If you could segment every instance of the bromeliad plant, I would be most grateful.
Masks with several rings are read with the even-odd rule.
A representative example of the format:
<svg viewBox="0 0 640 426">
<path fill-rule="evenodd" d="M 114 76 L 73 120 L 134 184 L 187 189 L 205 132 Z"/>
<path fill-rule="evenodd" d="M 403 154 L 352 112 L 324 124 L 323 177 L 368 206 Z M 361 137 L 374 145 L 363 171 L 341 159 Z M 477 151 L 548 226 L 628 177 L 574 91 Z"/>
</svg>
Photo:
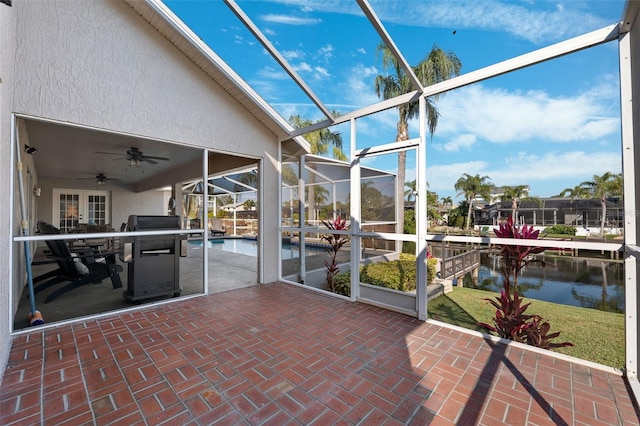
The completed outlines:
<svg viewBox="0 0 640 426">
<path fill-rule="evenodd" d="M 496 309 L 493 325 L 481 323 L 479 325 L 503 338 L 547 349 L 572 346 L 570 342 L 555 343 L 551 340 L 559 336 L 559 332 L 549 334 L 550 324 L 538 315 L 525 314 L 531 303 L 524 303 L 518 292 L 518 278 L 523 268 L 533 262 L 542 262 L 530 256 L 541 253 L 546 249 L 539 247 L 512 245 L 503 245 L 500 252 L 503 262 L 503 288 L 498 296 L 492 299 L 488 298 L 483 299 L 493 305 Z M 494 229 L 495 235 L 500 238 L 525 239 L 537 239 L 539 231 L 534 230 L 532 226 L 524 225 L 520 228 L 514 225 L 511 216 L 505 224 L 501 224 L 499 229 Z"/>
<path fill-rule="evenodd" d="M 336 293 L 336 284 L 335 277 L 340 271 L 338 267 L 337 256 L 339 251 L 349 240 L 348 236 L 343 234 L 326 234 L 320 237 L 330 245 L 325 249 L 329 255 L 330 258 L 324 262 L 326 271 L 326 280 L 329 291 Z M 328 229 L 333 230 L 344 231 L 349 230 L 345 220 L 339 214 L 334 220 L 323 220 L 322 222 Z"/>
</svg>

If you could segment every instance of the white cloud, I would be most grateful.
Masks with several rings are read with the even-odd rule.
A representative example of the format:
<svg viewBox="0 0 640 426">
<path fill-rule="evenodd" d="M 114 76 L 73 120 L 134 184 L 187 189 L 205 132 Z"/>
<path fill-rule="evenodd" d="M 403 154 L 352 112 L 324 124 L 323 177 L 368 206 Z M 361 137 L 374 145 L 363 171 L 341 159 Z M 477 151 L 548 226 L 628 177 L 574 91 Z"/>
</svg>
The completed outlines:
<svg viewBox="0 0 640 426">
<path fill-rule="evenodd" d="M 287 15 L 268 14 L 260 16 L 260 20 L 261 19 L 267 22 L 283 24 L 290 25 L 314 25 L 320 23 L 322 19 L 311 18 L 307 18 L 295 17 Z"/>
<path fill-rule="evenodd" d="M 572 97 L 553 97 L 546 92 L 538 91 L 523 92 L 500 89 L 489 89 L 479 84 L 449 93 L 438 101 L 438 109 L 441 115 L 437 131 L 438 136 L 456 135 L 463 133 L 475 135 L 478 139 L 496 143 L 517 143 L 538 138 L 553 142 L 569 142 L 593 140 L 616 132 L 619 128 L 619 119 L 617 115 L 609 112 L 609 99 L 594 95 L 603 95 L 597 88 L 585 93 Z"/>
<path fill-rule="evenodd" d="M 264 67 L 258 71 L 257 75 L 261 78 L 271 80 L 289 80 L 290 78 L 287 73 L 280 69 L 276 69 L 272 67 Z M 251 83 L 254 84 L 256 83 Z"/>
<path fill-rule="evenodd" d="M 532 183 L 550 181 L 563 182 L 567 184 L 557 190 L 556 194 L 565 187 L 574 186 L 585 180 L 589 179 L 594 175 L 600 175 L 606 172 L 617 173 L 621 171 L 621 158 L 619 154 L 614 152 L 601 152 L 587 153 L 583 151 L 571 151 L 561 153 L 551 152 L 540 155 L 521 153 L 515 156 L 506 158 L 504 162 L 494 170 L 486 170 L 486 174 L 490 176 L 493 183 L 497 185 L 512 185 L 516 182 Z"/>
<path fill-rule="evenodd" d="M 280 51 L 280 52 L 284 58 L 288 61 L 290 61 L 294 59 L 300 59 L 304 58 L 306 54 L 304 51 L 298 50 L 282 50 L 284 51 Z"/>
<path fill-rule="evenodd" d="M 317 53 L 322 58 L 326 61 L 327 61 L 333 57 L 334 47 L 330 44 L 329 44 L 320 48 Z"/>
<path fill-rule="evenodd" d="M 373 76 L 378 74 L 376 67 L 360 64 L 356 64 L 350 68 L 345 70 L 346 79 L 335 88 L 341 92 L 341 98 L 349 100 L 349 103 L 340 104 L 338 109 L 342 111 L 349 111 L 371 105 L 381 101 L 371 89 Z M 381 129 L 391 129 L 392 137 L 395 137 L 395 133 L 397 118 L 397 113 L 395 109 L 391 109 L 358 119 L 357 124 L 358 144 L 358 148 L 375 145 L 372 141 L 375 138 L 376 143 L 388 143 L 394 139 L 381 141 L 381 136 L 386 136 L 388 132 L 381 132 Z"/>
<path fill-rule="evenodd" d="M 301 63 L 294 65 L 292 65 L 293 69 L 298 72 L 310 72 L 312 71 L 312 67 L 307 63 L 305 62 L 301 62 Z"/>
<path fill-rule="evenodd" d="M 450 141 L 446 143 L 442 144 L 433 144 L 432 146 L 439 151 L 454 152 L 464 149 L 467 150 L 471 148 L 477 139 L 475 135 L 471 134 L 463 134 L 454 138 Z"/>
<path fill-rule="evenodd" d="M 569 38 L 616 23 L 623 9 L 624 2 L 620 0 L 609 0 L 610 10 L 620 10 L 614 18 L 604 18 L 581 10 L 582 2 L 567 2 L 560 6 L 553 2 L 521 2 L 490 0 L 464 0 L 441 2 L 436 1 L 424 2 L 408 2 L 393 0 L 370 0 L 372 8 L 383 22 L 426 28 L 440 27 L 441 28 L 485 30 L 509 33 L 519 38 L 538 44 L 552 43 Z M 362 11 L 349 1 L 307 0 L 304 5 L 317 11 L 362 15 Z M 296 4 L 297 0 L 278 0 L 279 3 Z"/>
<path fill-rule="evenodd" d="M 317 79 L 321 79 L 330 77 L 331 75 L 326 68 L 317 66 L 317 67 L 314 68 L 315 73 L 314 76 Z"/>
<path fill-rule="evenodd" d="M 479 174 L 482 176 L 486 175 L 486 170 L 488 167 L 488 163 L 481 161 L 469 161 L 469 162 L 427 166 L 427 178 L 429 185 L 429 190 L 436 192 L 453 191 L 455 183 L 462 175 L 463 173 L 467 173 L 471 175 Z"/>
<path fill-rule="evenodd" d="M 619 154 L 610 152 L 603 152 L 587 153 L 583 151 L 550 152 L 539 155 L 524 152 L 520 152 L 506 158 L 498 164 L 479 161 L 428 166 L 427 173 L 430 189 L 435 192 L 448 193 L 454 192 L 454 185 L 463 173 L 474 175 L 489 176 L 490 182 L 498 186 L 526 184 L 531 186 L 532 195 L 544 197 L 555 195 L 567 187 L 573 187 L 583 181 L 591 179 L 593 175 L 600 175 L 606 172 L 619 173 L 621 168 L 621 159 Z"/>
</svg>

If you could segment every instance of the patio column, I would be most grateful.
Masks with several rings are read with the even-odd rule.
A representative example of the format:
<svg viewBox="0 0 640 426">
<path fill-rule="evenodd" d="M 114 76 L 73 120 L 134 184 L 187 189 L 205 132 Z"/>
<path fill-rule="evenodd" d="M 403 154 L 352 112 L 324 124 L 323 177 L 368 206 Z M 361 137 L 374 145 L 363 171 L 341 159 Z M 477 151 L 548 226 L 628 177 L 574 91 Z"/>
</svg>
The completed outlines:
<svg viewBox="0 0 640 426">
<path fill-rule="evenodd" d="M 300 158 L 298 171 L 299 175 L 298 183 L 299 205 L 299 221 L 300 227 L 299 242 L 300 246 L 299 265 L 300 276 L 299 279 L 300 283 L 304 284 L 306 280 L 306 263 L 305 259 L 306 255 L 305 242 L 305 236 L 306 220 L 305 213 L 307 206 L 305 195 L 305 182 L 303 177 L 305 168 L 306 159 L 306 155 L 302 155 Z"/>
<path fill-rule="evenodd" d="M 631 41 L 632 32 L 636 38 L 640 29 L 636 24 L 630 31 L 619 36 L 620 80 L 621 104 L 622 156 L 624 216 L 625 228 L 624 232 L 625 254 L 625 345 L 626 349 L 625 372 L 635 396 L 636 401 L 640 400 L 640 383 L 638 379 L 638 364 L 640 360 L 638 352 L 640 318 L 637 313 L 640 302 L 637 279 L 640 274 L 640 266 L 638 262 L 640 255 L 640 248 L 638 247 L 640 219 L 637 214 L 637 206 L 640 201 L 640 193 L 633 184 L 636 180 L 636 168 L 640 154 L 635 146 L 638 139 L 638 129 L 634 128 L 636 123 L 640 123 L 640 111 L 633 106 L 634 95 L 640 94 L 640 86 L 633 84 L 637 79 L 640 68 L 639 56 L 633 56 L 632 51 L 637 52 L 637 46 L 632 46 Z"/>
<path fill-rule="evenodd" d="M 360 288 L 359 283 L 360 277 L 359 270 L 361 254 L 361 238 L 359 235 L 360 231 L 361 211 L 361 188 L 360 184 L 361 178 L 361 172 L 359 158 L 355 156 L 356 146 L 356 121 L 353 117 L 350 122 L 351 126 L 350 161 L 351 159 L 350 176 L 350 191 L 351 195 L 350 216 L 351 246 L 351 300 L 356 301 L 360 296 Z"/>
<path fill-rule="evenodd" d="M 419 109 L 420 139 L 417 149 L 416 155 L 417 159 L 416 169 L 416 188 L 418 192 L 415 203 L 416 207 L 416 233 L 417 237 L 416 246 L 417 253 L 416 260 L 417 273 L 416 278 L 416 308 L 418 319 L 423 320 L 427 320 L 427 244 L 426 240 L 427 236 L 427 196 L 426 185 L 427 181 L 426 166 L 427 162 L 426 149 L 426 100 L 424 96 L 419 97 Z"/>
</svg>

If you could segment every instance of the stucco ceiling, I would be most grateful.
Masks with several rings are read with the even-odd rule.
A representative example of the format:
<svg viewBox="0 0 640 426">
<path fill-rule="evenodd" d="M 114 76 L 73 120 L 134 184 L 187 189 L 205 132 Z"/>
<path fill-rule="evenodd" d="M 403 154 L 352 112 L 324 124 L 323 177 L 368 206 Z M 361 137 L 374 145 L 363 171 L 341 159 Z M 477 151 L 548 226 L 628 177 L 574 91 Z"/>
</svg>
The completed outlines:
<svg viewBox="0 0 640 426">
<path fill-rule="evenodd" d="M 38 179 L 60 181 L 91 180 L 98 174 L 103 174 L 115 181 L 110 181 L 111 185 L 126 186 L 135 191 L 140 191 L 157 188 L 200 177 L 202 170 L 202 149 L 188 147 L 142 138 L 35 120 L 24 120 L 28 138 L 28 145 L 36 148 L 37 152 L 30 154 L 23 151 L 22 155 L 32 155 L 38 174 Z M 211 172 L 218 172 L 226 167 L 236 168 L 255 163 L 255 160 L 212 153 L 209 161 Z M 130 167 L 126 157 L 126 152 L 133 147 L 137 148 L 147 156 L 166 157 L 170 161 L 158 161 L 156 165 L 144 162 L 140 168 Z"/>
</svg>

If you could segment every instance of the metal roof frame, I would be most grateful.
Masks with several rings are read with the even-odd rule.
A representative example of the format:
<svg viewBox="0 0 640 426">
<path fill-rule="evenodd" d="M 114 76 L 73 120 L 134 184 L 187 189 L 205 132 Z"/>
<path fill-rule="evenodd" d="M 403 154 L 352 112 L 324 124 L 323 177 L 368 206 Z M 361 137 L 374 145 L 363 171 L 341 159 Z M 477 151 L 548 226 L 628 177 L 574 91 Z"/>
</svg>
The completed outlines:
<svg viewBox="0 0 640 426">
<path fill-rule="evenodd" d="M 622 23 L 617 23 L 589 33 L 533 51 L 439 83 L 424 87 L 421 83 L 387 31 L 372 7 L 367 0 L 355 0 L 372 26 L 380 36 L 412 83 L 416 90 L 392 99 L 385 100 L 341 115 L 337 117 L 331 117 L 323 103 L 308 87 L 304 81 L 291 67 L 277 50 L 257 28 L 251 20 L 233 0 L 224 0 L 247 28 L 263 45 L 273 57 L 329 119 L 301 128 L 289 131 L 287 136 L 280 139 L 282 141 L 346 122 L 415 101 L 421 97 L 426 97 L 435 95 L 543 62 L 584 49 L 618 39 Z"/>
</svg>

